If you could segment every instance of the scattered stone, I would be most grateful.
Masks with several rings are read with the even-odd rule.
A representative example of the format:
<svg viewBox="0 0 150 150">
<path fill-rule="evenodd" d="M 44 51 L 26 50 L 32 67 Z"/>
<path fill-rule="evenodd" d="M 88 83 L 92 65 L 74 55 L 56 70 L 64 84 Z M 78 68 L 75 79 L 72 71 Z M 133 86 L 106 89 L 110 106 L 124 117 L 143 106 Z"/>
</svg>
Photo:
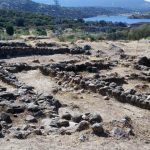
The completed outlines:
<svg viewBox="0 0 150 150">
<path fill-rule="evenodd" d="M 99 135 L 105 132 L 104 131 L 102 124 L 98 123 L 96 123 L 92 125 L 93 134 L 94 133 L 97 135 Z"/>
<path fill-rule="evenodd" d="M 118 138 L 127 138 L 129 136 L 127 132 L 121 128 L 117 127 L 114 127 L 112 131 L 111 130 L 111 135 Z"/>
<path fill-rule="evenodd" d="M 2 125 L 0 123 L 0 132 L 2 129 Z"/>
<path fill-rule="evenodd" d="M 149 58 L 145 57 L 141 58 L 138 63 L 130 56 L 126 55 L 122 49 L 112 45 L 112 50 L 116 50 L 122 58 L 121 63 L 117 59 L 113 61 L 109 58 L 102 58 L 102 60 L 94 60 L 90 61 L 86 55 L 91 55 L 91 45 L 86 45 L 82 48 L 75 45 L 73 48 L 44 49 L 44 53 L 42 47 L 35 48 L 24 46 L 26 48 L 21 52 L 19 47 L 14 47 L 10 50 L 18 53 L 16 54 L 11 52 L 11 54 L 6 56 L 9 50 L 8 48 L 2 48 L 0 57 L 8 57 L 27 55 L 33 52 L 40 55 L 49 54 L 64 54 L 68 53 L 73 54 L 85 54 L 78 57 L 84 61 L 80 62 L 74 60 L 68 61 L 65 60 L 61 62 L 55 63 L 53 60 L 53 63 L 42 65 L 34 64 L 41 62 L 38 60 L 33 60 L 34 66 L 24 63 L 14 63 L 0 62 L 0 80 L 14 87 L 17 90 L 11 92 L 6 88 L 0 86 L 0 108 L 3 112 L 0 113 L 0 137 L 8 136 L 6 134 L 12 134 L 14 138 L 25 139 L 29 134 L 42 135 L 51 134 L 51 132 L 65 134 L 69 135 L 76 131 L 81 131 L 89 129 L 93 131 L 94 134 L 99 135 L 103 135 L 104 131 L 102 123 L 103 119 L 99 114 L 91 114 L 90 112 L 83 115 L 79 114 L 71 115 L 75 112 L 67 113 L 69 112 L 63 113 L 60 110 L 61 107 L 69 109 L 67 105 L 63 105 L 51 95 L 43 94 L 37 94 L 32 86 L 28 86 L 18 80 L 14 73 L 18 73 L 23 71 L 34 70 L 39 68 L 42 74 L 54 77 L 59 86 L 52 89 L 53 94 L 59 92 L 70 92 L 74 93 L 74 99 L 79 100 L 87 98 L 79 95 L 82 93 L 87 93 L 92 94 L 95 98 L 99 94 L 103 95 L 104 100 L 108 100 L 112 97 L 120 102 L 127 103 L 146 109 L 150 109 L 150 93 L 139 93 L 136 88 L 140 89 L 149 88 L 148 86 L 138 86 L 134 89 L 125 90 L 123 85 L 132 79 L 138 79 L 148 81 L 150 81 L 149 62 L 150 62 Z M 126 116 L 117 124 L 120 124 L 111 131 L 111 135 L 118 138 L 127 137 L 134 135 L 133 130 L 132 121 L 130 117 Z M 141 73 L 132 75 L 128 74 L 122 77 L 117 73 L 106 74 L 99 71 L 104 70 L 106 71 L 123 64 L 123 67 L 130 67 L 131 62 L 134 66 Z M 24 118 L 20 120 L 25 120 L 27 124 L 16 125 L 15 120 L 20 119 L 20 116 Z M 83 142 L 87 140 L 86 135 L 83 135 L 78 139 Z M 71 109 L 73 111 L 80 108 L 75 105 Z M 97 59 L 101 58 L 101 54 L 96 55 Z M 89 76 L 84 76 L 85 72 L 90 73 Z M 24 53 L 27 49 L 27 54 Z M 126 63 L 124 62 L 126 58 Z"/>
<path fill-rule="evenodd" d="M 57 118 L 52 118 L 51 123 L 50 121 L 50 126 L 55 128 L 59 128 L 58 124 L 59 120 L 58 116 Z"/>
<path fill-rule="evenodd" d="M 72 117 L 70 113 L 66 112 L 67 113 L 63 114 L 61 118 L 63 118 L 61 119 L 71 120 Z"/>
<path fill-rule="evenodd" d="M 88 121 L 84 121 L 84 120 L 80 122 L 77 127 L 76 131 L 80 131 L 78 132 L 89 129 L 89 122 Z"/>
<path fill-rule="evenodd" d="M 20 105 L 12 104 L 14 105 L 9 106 L 11 107 L 7 109 L 7 113 L 18 114 L 19 113 L 23 113 L 25 111 L 25 107 Z"/>
<path fill-rule="evenodd" d="M 74 121 L 76 123 L 80 123 L 83 119 L 82 120 L 82 115 L 78 114 L 76 114 L 72 116 L 72 121 Z"/>
<path fill-rule="evenodd" d="M 89 117 L 89 121 L 91 124 L 100 123 L 103 121 L 102 117 L 98 114 L 90 114 Z"/>
<path fill-rule="evenodd" d="M 0 131 L 0 138 L 4 138 L 4 134 Z"/>
<path fill-rule="evenodd" d="M 28 111 L 35 112 L 39 111 L 40 110 L 39 106 L 34 104 L 35 103 L 29 103 L 27 106 Z"/>
<path fill-rule="evenodd" d="M 37 121 L 35 117 L 30 115 L 27 115 L 25 120 L 29 123 L 37 123 Z"/>
<path fill-rule="evenodd" d="M 16 131 L 13 133 L 13 137 L 19 139 L 26 139 L 28 134 L 26 132 L 20 131 Z"/>
<path fill-rule="evenodd" d="M 69 127 L 69 121 L 65 120 L 59 120 L 57 123 L 58 127 Z"/>
<path fill-rule="evenodd" d="M 42 131 L 39 129 L 35 129 L 34 132 L 36 135 L 42 135 Z"/>
<path fill-rule="evenodd" d="M 84 48 L 84 50 L 91 50 L 93 48 L 89 45 L 85 45 Z"/>
<path fill-rule="evenodd" d="M 88 141 L 88 137 L 85 135 L 81 135 L 79 138 L 80 141 L 83 142 Z"/>
<path fill-rule="evenodd" d="M 15 99 L 15 95 L 13 93 L 9 92 L 1 92 L 0 94 L 0 98 L 7 99 L 8 100 Z"/>
<path fill-rule="evenodd" d="M 4 112 L 0 114 L 0 121 L 4 121 L 9 124 L 13 122 L 12 121 L 10 115 L 8 113 L 4 113 Z"/>
<path fill-rule="evenodd" d="M 32 61 L 34 63 L 39 63 L 41 62 L 37 59 Z"/>
<path fill-rule="evenodd" d="M 145 56 L 145 57 L 140 58 L 138 62 L 139 65 L 143 65 L 149 67 L 150 67 L 150 59 Z"/>
<path fill-rule="evenodd" d="M 110 99 L 107 95 L 106 97 L 105 95 L 104 100 L 109 100 Z"/>
</svg>

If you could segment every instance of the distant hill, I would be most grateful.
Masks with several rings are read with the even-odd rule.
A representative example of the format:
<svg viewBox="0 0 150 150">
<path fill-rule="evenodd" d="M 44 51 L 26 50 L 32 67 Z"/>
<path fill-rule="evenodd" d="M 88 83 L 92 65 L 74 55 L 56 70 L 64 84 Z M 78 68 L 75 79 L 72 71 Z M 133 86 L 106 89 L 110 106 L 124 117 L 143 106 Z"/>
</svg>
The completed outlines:
<svg viewBox="0 0 150 150">
<path fill-rule="evenodd" d="M 58 16 L 70 18 L 83 18 L 95 16 L 100 15 L 110 15 L 120 13 L 125 13 L 129 11 L 130 10 L 120 8 L 116 8 L 110 7 L 112 8 L 94 7 L 75 7 L 77 8 L 71 7 L 63 7 L 59 8 L 53 5 L 50 5 L 33 2 L 32 0 L 0 0 L 0 8 L 3 9 L 13 9 L 17 10 L 22 11 L 36 12 L 43 13 L 53 16 Z"/>
<path fill-rule="evenodd" d="M 141 9 L 148 9 L 148 7 L 150 11 L 150 0 L 85 0 L 81 2 L 81 0 L 60 0 L 61 5 L 64 6 L 73 6 L 77 7 L 84 6 L 93 6 L 110 7 L 119 7 L 124 8 Z M 34 0 L 32 1 L 43 3 L 49 4 L 53 3 L 53 0 L 49 1 L 51 0 Z"/>
</svg>

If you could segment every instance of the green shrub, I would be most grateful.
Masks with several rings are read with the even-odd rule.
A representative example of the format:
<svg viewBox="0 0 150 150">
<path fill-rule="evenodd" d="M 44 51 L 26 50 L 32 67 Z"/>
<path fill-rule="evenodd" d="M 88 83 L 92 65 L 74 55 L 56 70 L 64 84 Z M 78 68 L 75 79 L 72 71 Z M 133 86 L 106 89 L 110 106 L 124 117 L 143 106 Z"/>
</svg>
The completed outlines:
<svg viewBox="0 0 150 150">
<path fill-rule="evenodd" d="M 16 26 L 21 27 L 25 26 L 25 20 L 22 18 L 18 18 L 15 20 Z"/>
<path fill-rule="evenodd" d="M 45 29 L 43 28 L 37 28 L 35 32 L 37 34 L 35 35 L 42 36 L 47 36 L 47 33 Z"/>
<path fill-rule="evenodd" d="M 11 36 L 15 35 L 14 34 L 14 27 L 12 26 L 7 26 L 6 29 L 6 33 Z"/>
<path fill-rule="evenodd" d="M 133 28 L 129 31 L 128 35 L 128 39 L 131 40 L 138 40 L 144 38 L 146 38 L 150 36 L 150 25 L 142 25 L 136 28 Z"/>
</svg>

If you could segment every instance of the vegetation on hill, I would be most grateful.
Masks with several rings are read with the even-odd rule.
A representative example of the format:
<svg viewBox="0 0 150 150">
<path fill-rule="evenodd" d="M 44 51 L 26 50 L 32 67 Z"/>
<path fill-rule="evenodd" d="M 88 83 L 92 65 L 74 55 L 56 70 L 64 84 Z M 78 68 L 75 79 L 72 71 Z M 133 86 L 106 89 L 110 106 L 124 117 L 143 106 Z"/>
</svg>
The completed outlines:
<svg viewBox="0 0 150 150">
<path fill-rule="evenodd" d="M 42 4 L 34 2 L 31 0 L 0 0 L 0 8 L 5 9 L 11 9 L 19 11 L 23 11 L 34 12 L 47 14 L 55 17 L 56 15 L 57 17 L 59 16 L 67 18 L 74 18 L 78 19 L 79 18 L 83 18 L 95 16 L 100 15 L 109 15 L 123 13 L 131 12 L 131 11 L 126 9 L 120 8 L 114 8 L 96 7 L 61 7 L 61 8 L 51 5 Z"/>
<path fill-rule="evenodd" d="M 5 39 L 13 35 L 14 38 L 23 35 L 29 35 L 42 36 L 40 35 L 46 36 L 50 34 L 48 33 L 54 33 L 55 30 L 59 28 L 59 39 L 62 41 L 69 41 L 73 42 L 79 39 L 83 39 L 95 41 L 96 40 L 122 40 L 120 39 L 127 40 L 138 40 L 142 38 L 146 38 L 150 37 L 150 25 L 137 25 L 132 27 L 128 27 L 127 24 L 119 22 L 114 23 L 110 22 L 103 21 L 95 22 L 86 22 L 82 19 L 67 19 L 63 18 L 57 19 L 54 18 L 44 14 L 27 12 L 10 10 L 0 10 L 0 37 L 1 39 Z M 57 22 L 57 27 L 56 25 Z"/>
<path fill-rule="evenodd" d="M 147 13 L 137 13 L 133 14 L 128 18 L 135 19 L 150 19 L 150 12 L 145 12 Z"/>
</svg>

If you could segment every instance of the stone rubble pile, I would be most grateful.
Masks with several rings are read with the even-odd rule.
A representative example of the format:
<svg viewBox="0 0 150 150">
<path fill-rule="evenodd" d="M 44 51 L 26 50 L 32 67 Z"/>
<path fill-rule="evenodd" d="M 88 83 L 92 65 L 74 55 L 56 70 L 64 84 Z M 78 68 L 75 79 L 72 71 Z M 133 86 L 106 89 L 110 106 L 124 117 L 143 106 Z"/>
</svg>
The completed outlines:
<svg viewBox="0 0 150 150">
<path fill-rule="evenodd" d="M 39 55 L 46 55 L 63 54 L 86 54 L 87 52 L 88 51 L 89 53 L 89 50 L 85 50 L 86 49 L 76 46 L 69 47 L 67 46 L 62 47 L 58 46 L 55 46 L 55 44 L 53 48 L 53 46 L 49 46 L 49 43 L 48 46 L 41 47 L 41 45 L 36 47 L 26 45 L 25 43 L 0 43 L 0 58 L 3 59 L 14 57 L 28 56 Z"/>
<path fill-rule="evenodd" d="M 98 114 L 87 113 L 83 114 L 70 114 L 69 112 L 59 113 L 59 108 L 66 107 L 51 95 L 40 94 L 40 95 L 37 94 L 32 90 L 18 88 L 15 92 L 7 92 L 7 88 L 0 87 L 0 138 L 8 137 L 7 138 L 11 137 L 20 139 L 24 139 L 30 136 L 41 135 L 45 136 L 50 134 L 55 133 L 63 135 L 65 134 L 70 135 L 76 132 L 81 132 L 84 130 L 90 131 L 91 133 L 99 136 L 103 136 L 104 134 L 108 136 L 115 136 L 121 131 L 126 135 L 130 136 L 127 131 L 133 129 L 128 127 L 125 133 L 123 126 L 119 128 L 120 130 L 115 131 L 114 135 L 110 132 L 104 128 L 103 118 Z M 117 125 L 114 126 L 117 128 Z"/>
<path fill-rule="evenodd" d="M 15 86 L 17 88 L 12 91 L 8 91 L 7 88 L 0 87 L 0 138 L 11 137 L 20 139 L 24 139 L 30 136 L 41 135 L 45 136 L 54 133 L 65 135 L 64 134 L 70 135 L 76 132 L 81 132 L 84 130 L 91 131 L 89 132 L 98 136 L 105 136 L 103 135 L 112 136 L 116 136 L 111 134 L 111 129 L 109 133 L 104 126 L 103 120 L 100 114 L 88 113 L 79 114 L 66 112 L 62 113 L 59 109 L 68 106 L 65 104 L 61 104 L 59 100 L 55 99 L 54 96 L 45 94 L 39 94 L 34 91 L 32 87 L 26 85 L 18 80 L 16 76 L 12 72 L 21 72 L 21 71 L 33 69 L 32 67 L 22 63 L 18 64 L 8 64 L 2 63 L 0 70 L 0 79 L 8 84 Z M 85 86 L 84 83 L 89 80 L 85 80 L 78 75 L 77 77 L 75 74 L 76 79 L 72 77 L 72 82 L 76 84 L 81 82 L 82 88 Z M 94 84 L 92 86 L 91 81 L 87 85 L 92 89 L 96 88 Z M 61 72 L 63 71 L 57 71 L 58 75 L 63 79 Z M 11 66 L 15 71 L 10 70 Z M 66 71 L 67 75 L 70 73 Z M 124 130 L 121 127 L 120 130 Z M 65 78 L 65 70 L 64 75 Z"/>
<path fill-rule="evenodd" d="M 129 103 L 136 106 L 146 109 L 150 109 L 150 104 L 149 93 L 143 94 L 141 94 L 134 90 L 135 89 L 124 90 L 122 86 L 126 82 L 124 78 L 125 77 L 113 76 L 101 76 L 97 74 L 96 73 L 95 78 L 90 78 L 84 77 L 81 75 L 79 75 L 79 72 L 84 71 L 92 71 L 87 69 L 89 67 L 94 67 L 90 64 L 92 63 L 88 63 L 77 65 L 69 65 L 63 63 L 47 65 L 41 67 L 40 69 L 41 71 L 44 75 L 48 75 L 55 78 L 58 82 L 59 85 L 64 85 L 64 83 L 66 83 L 65 87 L 75 87 L 75 89 L 82 89 L 89 90 L 95 92 L 97 92 L 104 96 L 108 96 L 113 97 L 117 100 L 123 103 Z M 106 64 L 94 64 L 96 68 L 95 67 L 95 71 L 98 71 L 98 69 L 108 69 L 110 65 Z"/>
</svg>

